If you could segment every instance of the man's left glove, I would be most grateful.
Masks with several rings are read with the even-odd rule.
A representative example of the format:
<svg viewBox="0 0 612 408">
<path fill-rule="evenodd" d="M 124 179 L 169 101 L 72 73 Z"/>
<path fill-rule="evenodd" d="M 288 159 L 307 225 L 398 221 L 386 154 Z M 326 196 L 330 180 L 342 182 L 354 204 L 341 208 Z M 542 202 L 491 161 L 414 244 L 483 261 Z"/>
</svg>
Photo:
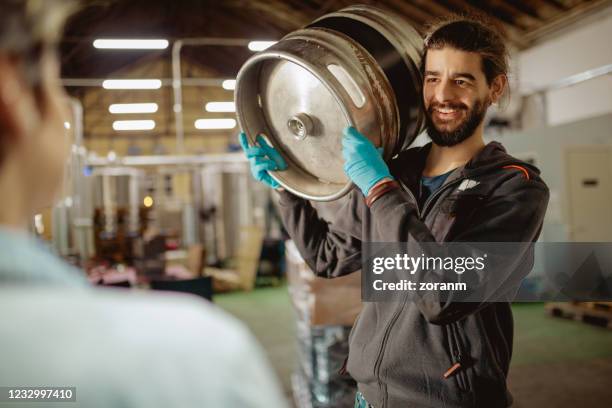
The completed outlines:
<svg viewBox="0 0 612 408">
<path fill-rule="evenodd" d="M 382 157 L 383 148 L 376 148 L 372 142 L 353 127 L 348 127 L 344 129 L 342 143 L 343 148 L 342 152 L 345 162 L 344 167 L 344 171 L 354 184 L 356 184 L 367 198 L 370 189 L 380 181 L 385 178 L 392 179 L 389 169 Z"/>
</svg>

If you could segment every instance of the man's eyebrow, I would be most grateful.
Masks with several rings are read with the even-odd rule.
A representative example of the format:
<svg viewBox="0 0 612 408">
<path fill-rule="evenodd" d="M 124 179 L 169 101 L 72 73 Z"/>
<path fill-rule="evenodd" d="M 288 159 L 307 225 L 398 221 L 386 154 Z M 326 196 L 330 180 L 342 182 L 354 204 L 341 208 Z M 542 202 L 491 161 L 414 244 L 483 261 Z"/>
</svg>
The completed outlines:
<svg viewBox="0 0 612 408">
<path fill-rule="evenodd" d="M 465 78 L 474 81 L 476 80 L 475 76 L 470 73 L 466 72 L 458 72 L 460 73 L 455 73 L 450 77 L 454 79 L 459 78 Z M 426 72 L 425 70 L 424 76 L 440 76 L 440 73 L 437 71 L 431 71 L 427 70 Z"/>
<path fill-rule="evenodd" d="M 466 78 L 474 81 L 477 79 L 472 74 L 465 72 L 458 72 L 460 73 L 456 73 L 451 76 L 453 79 L 458 78 Z"/>
</svg>

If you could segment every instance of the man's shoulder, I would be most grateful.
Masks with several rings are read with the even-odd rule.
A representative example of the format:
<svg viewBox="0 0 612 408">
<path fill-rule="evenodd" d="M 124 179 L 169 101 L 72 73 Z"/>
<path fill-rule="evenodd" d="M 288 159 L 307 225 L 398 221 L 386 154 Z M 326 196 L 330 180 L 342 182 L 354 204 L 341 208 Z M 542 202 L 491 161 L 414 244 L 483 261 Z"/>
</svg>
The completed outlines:
<svg viewBox="0 0 612 408">
<path fill-rule="evenodd" d="M 509 189 L 524 188 L 548 190 L 546 184 L 540 175 L 540 170 L 535 164 L 518 158 L 507 152 L 503 145 L 498 142 L 495 141 L 487 143 L 482 150 L 465 165 L 464 169 L 464 173 L 466 177 L 477 180 L 482 183 L 487 184 L 494 190 L 503 193 Z"/>
</svg>

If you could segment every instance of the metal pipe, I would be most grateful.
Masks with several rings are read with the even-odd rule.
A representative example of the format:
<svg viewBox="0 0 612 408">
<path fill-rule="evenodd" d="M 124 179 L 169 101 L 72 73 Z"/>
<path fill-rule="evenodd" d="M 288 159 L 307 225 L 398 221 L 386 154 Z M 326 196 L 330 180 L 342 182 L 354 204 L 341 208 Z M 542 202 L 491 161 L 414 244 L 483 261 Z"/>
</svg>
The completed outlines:
<svg viewBox="0 0 612 408">
<path fill-rule="evenodd" d="M 218 87 L 222 86 L 223 81 L 230 78 L 224 78 L 213 77 L 209 78 L 185 78 L 181 80 L 182 86 L 195 87 Z M 61 80 L 63 87 L 102 87 L 103 83 L 107 78 L 64 78 Z M 161 78 L 161 87 L 167 87 L 172 86 L 172 78 Z"/>
<path fill-rule="evenodd" d="M 176 153 L 184 153 L 184 134 L 182 108 L 182 84 L 181 79 L 182 75 L 181 71 L 180 54 L 183 44 L 183 40 L 178 40 L 173 43 L 172 52 L 172 76 L 173 98 L 173 109 L 175 117 L 176 147 Z"/>
<path fill-rule="evenodd" d="M 86 159 L 86 150 L 83 144 L 83 108 L 81 102 L 75 98 L 71 98 L 70 101 L 72 113 L 72 131 L 74 136 L 71 157 L 70 155 L 71 166 L 70 173 L 71 175 L 72 187 L 70 194 L 72 198 L 72 210 L 69 215 L 70 221 L 70 227 L 72 228 L 73 248 L 78 255 L 81 262 L 85 261 L 94 253 L 93 240 L 93 223 L 91 218 L 92 210 L 90 191 L 88 181 L 83 173 Z"/>
<path fill-rule="evenodd" d="M 78 99 L 74 98 L 70 98 L 70 102 L 72 109 L 72 118 L 73 124 L 74 144 L 80 147 L 83 143 L 83 108 L 82 104 Z"/>
<path fill-rule="evenodd" d="M 174 42 L 172 48 L 172 75 L 173 99 L 173 110 L 175 114 L 176 148 L 177 153 L 181 154 L 184 153 L 184 133 L 182 107 L 182 78 L 180 56 L 183 46 L 246 46 L 251 41 L 247 39 L 213 38 L 189 38 L 187 39 L 179 39 Z"/>
<path fill-rule="evenodd" d="M 527 96 L 531 95 L 560 89 L 571 86 L 602 76 L 612 74 L 612 64 L 608 64 L 603 66 L 572 75 L 550 83 L 544 86 L 528 90 L 527 92 L 523 93 L 523 96 Z"/>
<path fill-rule="evenodd" d="M 243 153 L 225 153 L 223 154 L 218 154 L 202 156 L 198 155 L 164 155 L 142 156 L 130 156 L 118 157 L 114 160 L 110 160 L 106 157 L 91 157 L 87 159 L 87 165 L 96 167 L 111 166 L 148 166 L 171 165 L 197 165 L 220 164 L 237 164 L 242 166 L 247 164 L 247 160 Z"/>
<path fill-rule="evenodd" d="M 226 38 L 204 37 L 202 38 L 192 38 L 178 39 L 173 42 L 171 55 L 172 73 L 172 79 L 165 78 L 161 80 L 163 86 L 172 86 L 173 90 L 173 109 L 175 116 L 176 144 L 176 152 L 180 154 L 184 153 L 184 130 L 182 106 L 182 86 L 221 86 L 223 82 L 226 78 L 190 78 L 182 79 L 181 69 L 180 54 L 183 46 L 237 46 L 242 47 L 247 46 L 252 40 L 241 38 Z M 106 78 L 66 78 L 61 80 L 65 87 L 101 87 Z"/>
</svg>

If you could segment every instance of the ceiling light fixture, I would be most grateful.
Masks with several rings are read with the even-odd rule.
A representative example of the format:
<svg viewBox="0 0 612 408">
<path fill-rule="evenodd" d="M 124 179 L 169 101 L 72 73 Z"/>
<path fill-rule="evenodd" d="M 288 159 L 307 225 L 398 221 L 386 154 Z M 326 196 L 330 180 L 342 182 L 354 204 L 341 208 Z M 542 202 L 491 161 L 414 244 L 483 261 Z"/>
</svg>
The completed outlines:
<svg viewBox="0 0 612 408">
<path fill-rule="evenodd" d="M 208 102 L 205 106 L 205 110 L 208 112 L 235 112 L 235 103 L 233 102 Z"/>
<path fill-rule="evenodd" d="M 222 118 L 224 119 L 199 119 L 195 121 L 194 125 L 196 129 L 232 129 L 236 127 L 236 119 Z"/>
<path fill-rule="evenodd" d="M 151 130 L 155 128 L 155 121 L 151 120 L 122 120 L 120 121 L 114 121 L 112 125 L 113 129 L 117 131 L 126 131 L 147 130 Z"/>
<path fill-rule="evenodd" d="M 98 49 L 166 49 L 169 44 L 168 40 L 162 39 L 97 39 L 93 41 L 93 46 Z"/>
<path fill-rule="evenodd" d="M 236 80 L 232 79 L 230 80 L 224 80 L 222 83 L 222 87 L 227 90 L 234 90 L 235 88 Z"/>
<path fill-rule="evenodd" d="M 109 107 L 109 112 L 113 114 L 118 114 L 141 113 L 154 113 L 158 111 L 158 103 L 127 103 L 125 104 L 111 104 Z"/>
<path fill-rule="evenodd" d="M 261 51 L 275 44 L 278 41 L 250 41 L 248 45 L 249 50 L 254 51 Z"/>
<path fill-rule="evenodd" d="M 110 79 L 103 81 L 103 88 L 108 89 L 157 89 L 161 88 L 162 82 L 158 79 Z"/>
</svg>

